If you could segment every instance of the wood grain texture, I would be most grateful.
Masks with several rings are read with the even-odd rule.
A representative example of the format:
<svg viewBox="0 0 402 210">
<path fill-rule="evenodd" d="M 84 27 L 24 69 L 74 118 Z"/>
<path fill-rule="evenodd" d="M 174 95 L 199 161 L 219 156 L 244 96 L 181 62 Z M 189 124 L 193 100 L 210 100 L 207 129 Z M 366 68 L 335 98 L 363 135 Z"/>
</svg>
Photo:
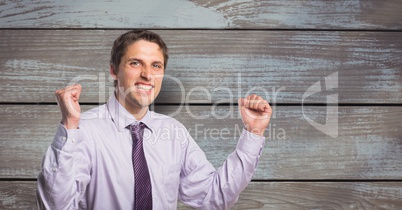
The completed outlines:
<svg viewBox="0 0 402 210">
<path fill-rule="evenodd" d="M 265 134 L 267 139 L 265 147 L 255 174 L 253 178 L 258 180 L 267 179 L 355 179 L 359 180 L 372 179 L 402 179 L 402 132 L 400 128 L 402 107 L 339 107 L 338 136 L 333 138 L 316 129 L 306 121 L 305 115 L 318 123 L 324 124 L 333 122 L 325 122 L 327 107 L 317 107 L 311 106 L 303 108 L 296 106 L 276 106 L 274 110 L 273 118 Z M 0 178 L 36 178 L 40 169 L 40 164 L 45 151 L 52 141 L 60 116 L 57 105 L 0 105 L 0 151 Z M 215 167 L 219 167 L 226 158 L 234 149 L 243 126 L 237 112 L 237 107 L 217 106 L 219 107 L 199 106 L 179 107 L 173 106 L 159 106 L 154 108 L 159 112 L 171 115 L 184 124 L 189 132 L 206 154 L 207 157 Z M 336 127 L 331 127 L 331 131 L 335 131 Z M 82 108 L 87 111 L 88 106 Z M 328 112 L 329 116 L 335 112 Z"/>
<path fill-rule="evenodd" d="M 338 93 L 339 103 L 357 103 L 362 104 L 393 103 L 400 104 L 402 100 L 402 32 L 396 32 L 282 31 L 227 31 L 201 30 L 165 31 L 158 31 L 166 41 L 170 49 L 170 59 L 166 70 L 163 88 L 157 99 L 157 103 L 220 103 L 237 102 L 237 97 L 244 97 L 247 93 L 254 92 L 262 95 L 273 103 L 327 103 L 327 95 Z M 83 84 L 83 92 L 80 102 L 105 102 L 113 89 L 108 64 L 110 51 L 113 40 L 124 31 L 104 30 L 0 30 L 0 90 L 2 94 L 0 102 L 54 102 L 54 90 L 76 82 Z M 315 82 L 321 82 L 318 86 L 322 91 L 305 98 L 304 95 Z M 325 78 L 337 73 L 337 78 L 329 81 L 333 88 L 325 82 Z"/>
<path fill-rule="evenodd" d="M 0 181 L 0 209 L 13 209 L 30 210 L 37 209 L 36 204 L 36 181 Z"/>
<path fill-rule="evenodd" d="M 0 27 L 5 28 L 206 28 L 210 29 L 233 28 L 282 29 L 394 29 L 402 29 L 402 2 L 397 0 L 354 0 L 334 1 L 318 0 L 310 1 L 296 0 L 292 1 L 270 0 L 238 0 L 234 1 L 224 0 L 215 1 L 197 0 L 190 1 L 180 0 L 170 0 L 169 2 L 154 0 L 145 2 L 125 0 L 111 0 L 59 1 L 54 0 L 30 2 L 18 0 L 20 1 L 7 1 L 0 4 Z"/>
<path fill-rule="evenodd" d="M 398 209 L 402 208 L 402 194 L 401 190 L 402 186 L 402 182 L 376 182 L 372 183 L 362 182 L 326 182 L 322 183 L 310 182 L 305 183 L 289 182 L 251 182 L 241 194 L 239 200 L 232 209 L 281 209 L 285 210 L 292 209 Z M 36 203 L 35 199 L 36 181 L 0 181 L 0 208 L 5 210 L 8 209 L 36 209 Z M 178 209 L 182 210 L 193 209 L 179 202 Z"/>
<path fill-rule="evenodd" d="M 274 107 L 274 116 L 265 134 L 267 141 L 252 182 L 241 195 L 235 209 L 402 209 L 402 182 L 393 180 L 402 180 L 402 117 L 402 0 L 347 0 L 339 1 L 317 0 L 308 1 L 302 0 L 287 1 L 277 0 L 219 0 L 215 1 L 197 0 L 144 1 L 134 0 L 31 1 L 15 0 L 0 3 L 0 180 L 0 209 L 35 209 L 35 181 L 15 181 L 24 178 L 35 179 L 39 173 L 41 160 L 54 135 L 60 114 L 56 105 L 28 105 L 23 103 L 54 103 L 54 90 L 78 82 L 84 86 L 81 102 L 104 103 L 113 91 L 108 64 L 112 42 L 124 29 L 135 28 L 153 29 L 162 35 L 170 49 L 170 58 L 162 91 L 152 109 L 174 117 L 184 124 L 215 167 L 219 167 L 236 145 L 242 126 L 236 107 L 214 105 L 221 103 L 232 103 L 251 92 L 260 94 L 274 104 L 285 103 Z M 328 103 L 341 106 L 310 106 Z M 179 202 L 179 209 L 192 209 Z M 183 103 L 193 103 L 192 106 L 174 106 Z M 94 106 L 82 106 L 86 111 Z M 342 106 L 352 103 L 359 106 Z M 335 182 L 328 182 L 323 180 L 340 180 Z M 385 106 L 393 103 L 400 106 Z"/>
</svg>

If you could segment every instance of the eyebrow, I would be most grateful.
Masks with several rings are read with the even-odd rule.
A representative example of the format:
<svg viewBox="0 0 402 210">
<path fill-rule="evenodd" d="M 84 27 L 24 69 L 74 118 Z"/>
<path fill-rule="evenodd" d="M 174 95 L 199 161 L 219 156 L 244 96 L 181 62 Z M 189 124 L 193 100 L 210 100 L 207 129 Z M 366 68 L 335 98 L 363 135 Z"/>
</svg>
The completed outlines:
<svg viewBox="0 0 402 210">
<path fill-rule="evenodd" d="M 137 58 L 131 57 L 133 58 L 129 58 L 128 57 L 127 62 L 132 61 L 141 61 L 142 63 L 142 60 Z"/>
<path fill-rule="evenodd" d="M 143 63 L 145 62 L 141 59 L 133 57 L 130 58 L 129 59 L 128 57 L 127 62 L 134 61 L 141 61 L 139 62 Z M 155 61 L 152 61 L 152 63 L 158 63 L 164 65 L 162 61 L 157 61 L 159 60 Z"/>
</svg>

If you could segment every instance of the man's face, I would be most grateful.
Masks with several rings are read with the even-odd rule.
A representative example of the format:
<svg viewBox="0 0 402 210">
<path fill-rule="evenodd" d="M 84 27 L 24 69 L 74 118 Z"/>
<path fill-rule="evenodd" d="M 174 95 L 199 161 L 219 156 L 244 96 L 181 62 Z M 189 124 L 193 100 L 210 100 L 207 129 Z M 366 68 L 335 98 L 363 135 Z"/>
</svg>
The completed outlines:
<svg viewBox="0 0 402 210">
<path fill-rule="evenodd" d="M 156 43 L 150 42 L 143 40 L 139 40 L 128 46 L 126 51 L 121 59 L 117 75 L 111 70 L 112 76 L 117 80 L 116 95 L 119 101 L 128 111 L 132 112 L 149 106 L 160 92 L 164 73 L 164 59 L 162 51 Z"/>
</svg>

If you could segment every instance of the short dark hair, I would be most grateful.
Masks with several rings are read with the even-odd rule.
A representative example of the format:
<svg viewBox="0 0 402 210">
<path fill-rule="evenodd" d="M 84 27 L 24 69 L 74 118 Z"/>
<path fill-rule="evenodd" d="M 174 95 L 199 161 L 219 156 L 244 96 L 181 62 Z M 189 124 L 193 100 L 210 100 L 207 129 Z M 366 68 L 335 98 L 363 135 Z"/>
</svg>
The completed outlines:
<svg viewBox="0 0 402 210">
<path fill-rule="evenodd" d="M 158 45 L 162 51 L 164 59 L 164 68 L 165 70 L 167 65 L 168 59 L 168 49 L 165 43 L 161 37 L 157 34 L 153 32 L 145 30 L 131 30 L 121 35 L 114 41 L 113 46 L 111 52 L 110 63 L 113 67 L 114 74 L 118 74 L 118 67 L 120 64 L 122 58 L 126 52 L 128 46 L 137 41 L 142 40 L 154 43 Z M 116 79 L 114 82 L 114 86 L 118 85 Z"/>
</svg>

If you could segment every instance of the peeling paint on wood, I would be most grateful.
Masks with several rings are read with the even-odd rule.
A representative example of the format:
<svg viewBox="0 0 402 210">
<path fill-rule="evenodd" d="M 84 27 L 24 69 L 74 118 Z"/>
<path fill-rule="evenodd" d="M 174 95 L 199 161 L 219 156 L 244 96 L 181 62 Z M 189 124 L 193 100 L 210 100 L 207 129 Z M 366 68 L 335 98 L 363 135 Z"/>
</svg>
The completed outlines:
<svg viewBox="0 0 402 210">
<path fill-rule="evenodd" d="M 240 195 L 239 200 L 232 209 L 277 209 L 281 210 L 298 209 L 398 209 L 402 208 L 402 194 L 401 190 L 402 186 L 401 182 L 376 182 L 372 183 L 362 182 L 327 182 L 323 183 L 311 182 L 302 183 L 294 182 L 251 182 Z M 36 182 L 32 181 L 16 181 L 12 182 L 0 182 L 0 209 L 36 209 L 35 193 L 36 189 Z M 177 210 L 186 210 L 193 209 L 179 202 Z"/>
<path fill-rule="evenodd" d="M 254 182 L 243 192 L 235 209 L 402 209 L 402 187 L 400 183 L 388 180 L 401 180 L 402 138 L 401 120 L 402 86 L 402 0 L 346 0 L 342 1 L 222 0 L 213 1 L 201 0 L 141 1 L 137 0 L 29 1 L 15 0 L 0 3 L 0 104 L 0 177 L 4 179 L 36 178 L 44 152 L 52 140 L 60 115 L 56 105 L 8 105 L 3 102 L 20 103 L 55 102 L 53 91 L 74 82 L 80 82 L 85 87 L 80 102 L 104 103 L 114 89 L 108 74 L 108 61 L 112 41 L 123 31 L 114 29 L 145 28 L 158 30 L 170 48 L 170 59 L 162 92 L 157 99 L 156 111 L 169 114 L 179 111 L 175 117 L 185 125 L 215 167 L 220 165 L 229 152 L 233 151 L 242 126 L 236 107 L 222 106 L 187 106 L 178 111 L 179 106 L 166 106 L 167 103 L 231 103 L 251 91 L 265 96 L 272 104 L 281 103 L 299 104 L 295 106 L 274 106 L 274 116 L 266 133 L 267 143 L 254 177 L 262 182 Z M 35 182 L 11 181 L 2 180 L 0 184 L 0 209 L 35 209 Z M 339 106 L 338 136 L 333 138 L 314 128 L 305 118 L 321 124 L 336 122 L 326 116 L 337 112 L 325 112 L 332 106 L 299 106 L 309 87 L 318 82 L 322 91 L 304 99 L 305 104 L 328 103 L 327 97 L 336 93 L 340 103 L 352 103 L 359 106 Z M 350 182 L 314 182 L 300 180 L 322 180 L 339 179 Z M 288 180 L 292 182 L 264 182 L 275 179 Z M 219 29 L 215 30 L 177 30 L 173 29 Z M 328 76 L 337 74 L 338 78 L 327 80 Z M 191 209 L 180 204 L 178 209 Z M 365 181 L 351 183 L 349 179 Z M 207 119 L 195 119 L 205 115 Z M 83 106 L 84 111 L 91 106 Z M 380 106 L 364 106 L 368 104 Z"/>
<path fill-rule="evenodd" d="M 222 14 L 207 8 L 197 6 L 190 1 L 179 0 L 163 1 L 156 0 L 144 2 L 139 0 L 97 1 L 86 0 L 88 1 L 52 1 L 26 2 L 8 2 L 0 6 L 0 11 L 2 15 L 0 17 L 1 22 L 0 26 L 4 28 L 16 28 L 20 27 L 37 28 L 142 28 L 164 27 L 176 28 L 180 28 L 184 26 L 189 26 L 197 28 L 205 27 L 206 24 L 213 28 L 218 28 L 229 24 Z"/>
<path fill-rule="evenodd" d="M 402 107 L 339 107 L 339 134 L 337 138 L 333 138 L 314 128 L 304 119 L 301 107 L 295 106 L 279 106 L 274 108 L 275 113 L 270 125 L 265 133 L 267 139 L 265 147 L 254 178 L 259 180 L 264 179 L 401 179 L 402 139 L 401 121 Z M 40 164 L 45 151 L 52 141 L 56 128 L 61 116 L 56 105 L 0 105 L 0 148 L 2 152 L 0 156 L 0 178 L 35 178 L 39 172 Z M 215 167 L 220 166 L 230 152 L 234 150 L 240 133 L 243 127 L 236 107 L 219 106 L 213 109 L 207 106 L 188 106 L 181 109 L 174 117 L 184 124 L 192 136 L 204 151 L 207 157 Z M 325 123 L 325 117 L 326 107 L 311 107 L 305 108 L 303 113 L 319 123 Z M 155 106 L 155 110 L 169 115 L 176 112 L 181 107 L 173 106 Z M 197 116 L 206 116 L 206 119 L 197 119 Z M 91 108 L 83 105 L 84 110 Z"/>
<path fill-rule="evenodd" d="M 191 1 L 179 0 L 162 1 L 152 0 L 145 3 L 137 0 L 102 1 L 98 0 L 72 1 L 42 1 L 33 2 L 21 1 L 8 1 L 0 5 L 0 27 L 5 28 L 213 28 L 217 29 L 226 28 L 291 29 L 384 29 L 398 30 L 402 28 L 401 14 L 402 4 L 400 0 L 350 0 L 336 1 L 316 0 L 312 1 L 296 0 L 291 1 L 271 0 L 258 1 L 252 0 L 223 0 L 215 1 L 195 0 Z"/>
<path fill-rule="evenodd" d="M 201 30 L 167 31 L 158 31 L 164 37 L 170 49 L 170 58 L 161 94 L 157 99 L 157 103 L 169 103 L 192 102 L 198 103 L 237 102 L 237 97 L 244 97 L 247 93 L 255 92 L 264 96 L 272 103 L 301 103 L 303 95 L 309 87 L 318 81 L 322 81 L 322 85 L 325 90 L 324 78 L 338 71 L 338 87 L 332 91 L 339 94 L 339 103 L 394 103 L 398 104 L 402 102 L 402 32 L 321 32 L 299 31 L 205 31 Z M 109 55 L 112 42 L 122 31 L 105 31 L 99 30 L 91 31 L 3 30 L 0 34 L 0 91 L 4 93 L 0 101 L 5 102 L 54 102 L 53 92 L 73 82 L 80 82 L 83 86 L 82 102 L 105 102 L 113 89 L 108 66 Z M 304 103 L 326 103 L 327 90 L 305 99 Z"/>
</svg>

